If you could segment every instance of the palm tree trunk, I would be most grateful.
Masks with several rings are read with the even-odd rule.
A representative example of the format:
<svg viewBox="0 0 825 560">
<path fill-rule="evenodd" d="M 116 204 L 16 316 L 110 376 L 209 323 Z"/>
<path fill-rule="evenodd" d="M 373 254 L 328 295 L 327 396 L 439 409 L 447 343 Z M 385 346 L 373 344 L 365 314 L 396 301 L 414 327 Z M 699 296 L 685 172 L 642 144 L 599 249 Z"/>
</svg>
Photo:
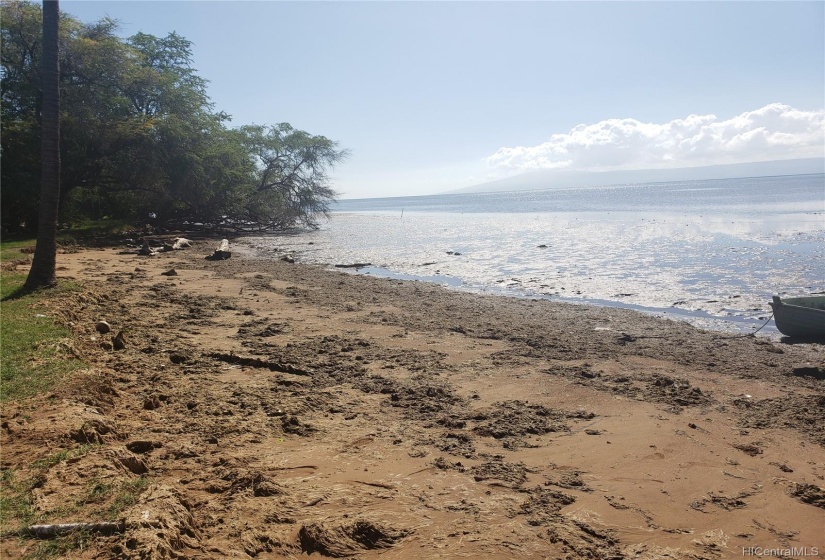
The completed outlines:
<svg viewBox="0 0 825 560">
<path fill-rule="evenodd" d="M 24 287 L 29 290 L 56 285 L 56 239 L 60 184 L 60 127 L 59 56 L 59 0 L 43 0 L 43 43 L 41 84 L 42 94 L 41 127 L 41 160 L 42 168 L 37 241 L 32 266 Z"/>
</svg>

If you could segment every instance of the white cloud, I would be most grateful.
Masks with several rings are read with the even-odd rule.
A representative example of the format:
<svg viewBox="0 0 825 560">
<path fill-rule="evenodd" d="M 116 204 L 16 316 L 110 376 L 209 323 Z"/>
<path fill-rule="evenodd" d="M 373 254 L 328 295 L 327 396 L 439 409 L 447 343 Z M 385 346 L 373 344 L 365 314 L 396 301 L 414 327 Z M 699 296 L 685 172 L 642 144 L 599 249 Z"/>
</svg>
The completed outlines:
<svg viewBox="0 0 825 560">
<path fill-rule="evenodd" d="M 503 147 L 486 159 L 493 168 L 521 171 L 558 168 L 600 171 L 622 169 L 671 168 L 825 156 L 825 110 L 809 111 L 798 110 L 784 104 L 776 103 L 721 121 L 716 115 L 693 115 L 662 124 L 644 123 L 634 119 L 611 119 L 588 125 L 581 123 L 566 133 L 553 134 L 547 142 L 531 147 Z"/>
</svg>

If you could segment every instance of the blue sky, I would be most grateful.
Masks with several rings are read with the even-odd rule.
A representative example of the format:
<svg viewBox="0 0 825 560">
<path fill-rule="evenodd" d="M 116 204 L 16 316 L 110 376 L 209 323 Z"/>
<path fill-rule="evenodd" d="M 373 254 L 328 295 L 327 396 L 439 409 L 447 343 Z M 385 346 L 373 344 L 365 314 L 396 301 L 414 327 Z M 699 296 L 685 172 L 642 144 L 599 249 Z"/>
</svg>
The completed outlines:
<svg viewBox="0 0 825 560">
<path fill-rule="evenodd" d="M 194 67 L 210 82 L 209 93 L 217 108 L 232 115 L 234 125 L 286 123 L 336 140 L 353 154 L 333 172 L 333 184 L 347 198 L 428 194 L 459 188 L 540 167 L 598 170 L 688 166 L 825 155 L 825 2 L 361 2 L 187 1 L 175 2 L 62 0 L 61 9 L 88 23 L 106 15 L 121 21 L 124 37 L 140 31 L 161 36 L 173 30 L 194 42 Z"/>
</svg>

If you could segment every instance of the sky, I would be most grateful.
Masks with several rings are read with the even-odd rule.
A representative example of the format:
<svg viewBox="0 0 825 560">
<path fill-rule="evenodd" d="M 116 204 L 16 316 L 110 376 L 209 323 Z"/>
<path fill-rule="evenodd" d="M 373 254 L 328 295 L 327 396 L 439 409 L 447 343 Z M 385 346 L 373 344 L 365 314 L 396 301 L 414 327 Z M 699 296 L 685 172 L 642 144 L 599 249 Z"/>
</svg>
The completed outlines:
<svg viewBox="0 0 825 560">
<path fill-rule="evenodd" d="M 106 16 L 119 20 L 124 38 L 139 31 L 162 36 L 174 31 L 193 42 L 194 67 L 209 83 L 208 92 L 217 109 L 232 115 L 232 125 L 289 123 L 297 128 L 335 140 L 352 154 L 331 173 L 333 187 L 346 198 L 435 194 L 542 168 L 598 171 L 692 166 L 825 156 L 825 2 L 521 1 L 476 2 L 468 1 L 349 2 L 61 0 L 61 9 L 87 23 Z"/>
</svg>

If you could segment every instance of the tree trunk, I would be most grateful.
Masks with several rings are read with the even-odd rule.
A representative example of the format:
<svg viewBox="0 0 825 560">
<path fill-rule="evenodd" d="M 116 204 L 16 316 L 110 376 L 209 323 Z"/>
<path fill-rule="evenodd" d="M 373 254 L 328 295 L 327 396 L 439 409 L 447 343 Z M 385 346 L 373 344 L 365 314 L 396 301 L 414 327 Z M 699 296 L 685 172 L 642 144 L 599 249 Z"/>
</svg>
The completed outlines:
<svg viewBox="0 0 825 560">
<path fill-rule="evenodd" d="M 41 156 L 42 164 L 37 241 L 32 266 L 25 284 L 26 290 L 56 285 L 56 239 L 60 184 L 60 139 L 59 44 L 59 0 L 43 0 L 43 43 L 41 85 L 42 94 L 41 129 Z"/>
</svg>

